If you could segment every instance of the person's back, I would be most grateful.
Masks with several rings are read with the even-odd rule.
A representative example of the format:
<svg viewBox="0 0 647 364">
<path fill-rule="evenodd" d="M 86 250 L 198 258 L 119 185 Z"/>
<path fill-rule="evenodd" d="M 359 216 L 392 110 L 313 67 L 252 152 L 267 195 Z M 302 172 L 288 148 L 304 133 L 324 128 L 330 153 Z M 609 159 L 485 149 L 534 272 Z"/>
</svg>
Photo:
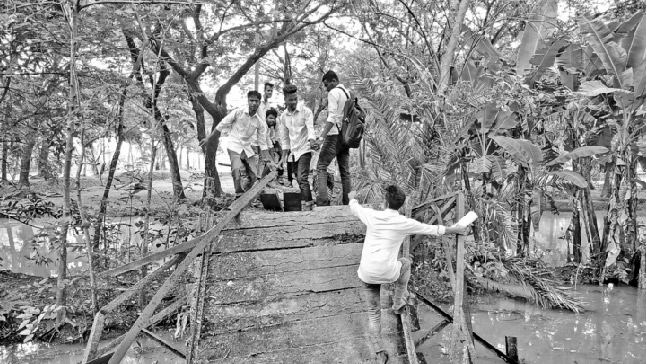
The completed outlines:
<svg viewBox="0 0 647 364">
<path fill-rule="evenodd" d="M 360 265 L 357 272 L 358 276 L 363 283 L 362 296 L 368 307 L 369 319 L 369 335 L 374 351 L 382 363 L 388 361 L 388 354 L 382 347 L 380 334 L 381 330 L 380 290 L 381 284 L 391 283 L 395 282 L 395 286 L 392 309 L 397 313 L 405 305 L 408 294 L 407 287 L 411 271 L 411 261 L 407 258 L 397 258 L 400 247 L 405 237 L 410 234 L 420 234 L 437 235 L 462 233 L 467 226 L 459 225 L 448 227 L 440 225 L 427 225 L 401 215 L 397 210 L 402 207 L 406 199 L 406 195 L 399 187 L 393 185 L 386 187 L 386 208 L 382 212 L 371 208 L 362 207 L 355 198 L 356 192 L 352 191 L 348 194 L 350 211 L 366 225 L 366 235 L 364 240 Z"/>
</svg>

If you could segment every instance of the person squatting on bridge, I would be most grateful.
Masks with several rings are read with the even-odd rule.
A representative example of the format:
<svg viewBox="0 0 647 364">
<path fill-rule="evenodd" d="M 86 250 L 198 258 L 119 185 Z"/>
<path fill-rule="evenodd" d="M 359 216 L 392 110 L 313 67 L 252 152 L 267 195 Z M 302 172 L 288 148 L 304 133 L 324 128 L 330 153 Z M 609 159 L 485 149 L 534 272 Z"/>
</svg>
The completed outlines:
<svg viewBox="0 0 647 364">
<path fill-rule="evenodd" d="M 407 258 L 398 258 L 398 253 L 405 237 L 411 234 L 441 235 L 448 234 L 465 234 L 468 226 L 456 224 L 452 226 L 432 225 L 427 225 L 401 215 L 398 211 L 404 204 L 406 196 L 402 189 L 394 185 L 390 185 L 386 189 L 385 199 L 386 203 L 385 209 L 380 211 L 369 208 L 362 207 L 355 198 L 356 191 L 349 192 L 349 207 L 352 213 L 360 219 L 366 226 L 366 231 L 359 268 L 357 272 L 359 278 L 364 284 L 362 295 L 368 306 L 369 312 L 369 337 L 375 349 L 376 354 L 383 364 L 388 358 L 388 353 L 382 347 L 380 314 L 380 289 L 381 285 L 395 282 L 392 310 L 397 314 L 406 304 L 408 295 L 407 286 L 411 272 L 411 261 Z"/>
<path fill-rule="evenodd" d="M 231 171 L 233 179 L 236 196 L 238 198 L 247 190 L 252 187 L 258 178 L 258 156 L 254 151 L 251 144 L 253 140 L 257 139 L 260 147 L 260 153 L 263 164 L 269 164 L 270 168 L 276 168 L 268 153 L 267 136 L 267 128 L 264 117 L 259 116 L 257 112 L 262 94 L 256 91 L 250 91 L 247 96 L 248 98 L 248 110 L 241 109 L 235 110 L 228 114 L 214 129 L 211 134 L 200 142 L 200 147 L 213 138 L 219 139 L 224 128 L 232 127 L 229 136 L 228 151 L 231 161 Z M 250 183 L 246 186 L 243 186 L 241 175 L 241 171 L 244 166 Z"/>
<path fill-rule="evenodd" d="M 315 141 L 315 135 L 313 121 L 313 114 L 311 110 L 305 106 L 303 102 L 298 102 L 297 91 L 297 86 L 288 83 L 283 89 L 286 107 L 286 110 L 281 114 L 279 125 L 283 154 L 279 164 L 282 168 L 290 157 L 296 165 L 297 169 L 296 175 L 301 193 L 302 206 L 302 210 L 311 210 L 313 205 L 313 200 L 309 181 L 310 163 L 313 151 L 319 148 Z"/>
</svg>

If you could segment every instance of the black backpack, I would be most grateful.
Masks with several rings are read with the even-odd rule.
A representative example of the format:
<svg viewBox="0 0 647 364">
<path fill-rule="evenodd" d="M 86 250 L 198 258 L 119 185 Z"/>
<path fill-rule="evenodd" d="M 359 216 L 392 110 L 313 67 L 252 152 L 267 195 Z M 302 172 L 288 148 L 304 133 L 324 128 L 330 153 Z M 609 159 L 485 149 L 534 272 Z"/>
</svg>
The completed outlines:
<svg viewBox="0 0 647 364">
<path fill-rule="evenodd" d="M 350 148 L 358 148 L 362 139 L 365 127 L 365 113 L 358 104 L 358 98 L 352 98 L 342 87 L 337 87 L 343 91 L 347 98 L 347 99 L 344 105 L 342 126 L 339 130 L 342 144 Z"/>
</svg>

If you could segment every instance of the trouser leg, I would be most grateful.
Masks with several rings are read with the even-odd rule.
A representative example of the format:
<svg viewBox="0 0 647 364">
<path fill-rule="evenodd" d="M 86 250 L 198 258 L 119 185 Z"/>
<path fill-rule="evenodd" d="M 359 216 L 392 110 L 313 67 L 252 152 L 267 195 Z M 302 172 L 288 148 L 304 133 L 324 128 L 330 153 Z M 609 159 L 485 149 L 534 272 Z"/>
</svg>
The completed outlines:
<svg viewBox="0 0 647 364">
<path fill-rule="evenodd" d="M 245 167 L 248 178 L 249 183 L 245 190 L 251 189 L 258 179 L 257 170 L 258 172 L 259 159 L 258 155 L 254 155 L 254 156 L 246 158 L 242 160 Z"/>
<path fill-rule="evenodd" d="M 312 196 L 309 181 L 310 161 L 312 157 L 312 153 L 305 153 L 298 159 L 297 164 L 297 180 L 300 188 L 302 201 L 307 203 L 312 201 Z"/>
<path fill-rule="evenodd" d="M 406 299 L 408 295 L 407 288 L 408 282 L 410 278 L 411 270 L 411 261 L 407 258 L 401 258 L 397 259 L 403 264 L 400 270 L 400 275 L 395 284 L 395 290 L 393 300 L 393 309 L 396 310 L 406 304 Z"/>
<path fill-rule="evenodd" d="M 361 289 L 363 301 L 364 300 L 368 310 L 368 317 L 369 339 L 373 347 L 374 352 L 382 351 L 381 328 L 381 320 L 380 297 L 380 284 L 371 284 L 363 283 Z"/>
<path fill-rule="evenodd" d="M 231 167 L 231 171 L 236 195 L 239 196 L 244 193 L 241 182 L 241 170 L 242 166 L 241 155 L 228 149 L 228 151 L 230 158 Z"/>
<path fill-rule="evenodd" d="M 333 135 L 331 136 L 327 136 L 322 145 L 317 166 L 317 206 L 329 206 L 330 204 L 327 187 L 328 175 L 327 168 L 336 156 L 338 135 Z"/>
<path fill-rule="evenodd" d="M 349 203 L 348 193 L 351 191 L 351 180 L 349 164 L 350 158 L 350 151 L 348 147 L 344 147 L 339 143 L 339 149 L 337 153 L 337 161 L 340 173 L 342 184 L 342 193 L 343 191 L 342 201 L 343 205 L 348 205 Z"/>
</svg>

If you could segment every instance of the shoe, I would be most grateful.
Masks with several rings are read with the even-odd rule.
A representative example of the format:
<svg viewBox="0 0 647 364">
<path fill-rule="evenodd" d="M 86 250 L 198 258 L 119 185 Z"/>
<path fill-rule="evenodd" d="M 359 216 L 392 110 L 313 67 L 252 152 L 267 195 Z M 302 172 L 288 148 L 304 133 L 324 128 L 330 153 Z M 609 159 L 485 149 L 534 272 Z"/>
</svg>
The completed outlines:
<svg viewBox="0 0 647 364">
<path fill-rule="evenodd" d="M 409 293 L 410 292 L 406 291 L 403 296 L 402 298 L 394 298 L 394 301 L 392 306 L 391 307 L 392 311 L 396 314 L 400 314 L 402 313 L 404 308 L 407 304 L 408 302 Z"/>
</svg>

